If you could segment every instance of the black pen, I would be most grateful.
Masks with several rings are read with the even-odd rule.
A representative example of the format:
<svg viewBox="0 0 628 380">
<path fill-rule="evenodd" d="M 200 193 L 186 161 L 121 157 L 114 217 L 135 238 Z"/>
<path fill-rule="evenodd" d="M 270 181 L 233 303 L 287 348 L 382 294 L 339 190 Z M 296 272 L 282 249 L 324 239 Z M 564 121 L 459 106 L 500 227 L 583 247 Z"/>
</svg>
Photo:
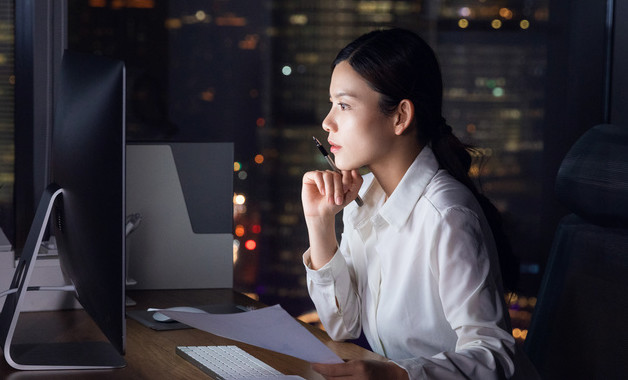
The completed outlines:
<svg viewBox="0 0 628 380">
<path fill-rule="evenodd" d="M 342 172 L 338 169 L 333 160 L 317 138 L 313 136 L 313 139 L 317 147 L 322 154 L 325 158 L 332 170 L 336 172 L 341 173 Z M 355 201 L 360 208 L 364 203 L 363 202 L 363 201 L 359 195 L 355 198 Z"/>
</svg>

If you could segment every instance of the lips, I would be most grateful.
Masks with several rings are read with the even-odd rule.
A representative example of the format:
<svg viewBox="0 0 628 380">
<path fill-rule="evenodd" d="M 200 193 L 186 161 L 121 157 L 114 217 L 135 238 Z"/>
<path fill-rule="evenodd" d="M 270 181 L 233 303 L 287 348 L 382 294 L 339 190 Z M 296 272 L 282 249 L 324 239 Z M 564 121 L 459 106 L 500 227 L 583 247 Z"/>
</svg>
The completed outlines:
<svg viewBox="0 0 628 380">
<path fill-rule="evenodd" d="M 330 145 L 330 152 L 335 154 L 337 152 L 342 148 L 341 146 L 337 145 L 332 141 L 329 140 L 328 142 Z"/>
</svg>

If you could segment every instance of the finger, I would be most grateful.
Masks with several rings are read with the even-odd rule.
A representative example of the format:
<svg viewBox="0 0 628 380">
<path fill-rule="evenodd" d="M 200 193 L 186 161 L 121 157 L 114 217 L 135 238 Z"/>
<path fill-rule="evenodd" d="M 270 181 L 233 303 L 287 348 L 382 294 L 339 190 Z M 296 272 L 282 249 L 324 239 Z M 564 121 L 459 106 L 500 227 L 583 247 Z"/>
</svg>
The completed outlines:
<svg viewBox="0 0 628 380">
<path fill-rule="evenodd" d="M 338 173 L 331 171 L 326 171 L 322 173 L 324 183 L 325 193 L 322 193 L 327 196 L 328 202 L 333 204 L 335 202 L 334 198 L 335 194 L 335 187 L 334 182 L 338 180 L 335 178 L 339 176 Z"/>
<path fill-rule="evenodd" d="M 336 205 L 343 205 L 345 196 L 344 186 L 343 183 L 343 179 L 344 175 L 341 175 L 338 179 L 338 180 L 334 182 L 334 193 L 335 201 Z"/>
<path fill-rule="evenodd" d="M 348 179 L 343 178 L 343 181 L 348 184 L 349 187 L 345 195 L 345 201 L 347 204 L 354 200 L 358 195 L 358 194 L 363 182 L 363 177 L 355 170 L 351 170 L 347 175 Z"/>
<path fill-rule="evenodd" d="M 342 175 L 343 192 L 346 193 L 350 191 L 354 180 L 353 175 L 353 171 L 344 171 L 343 170 Z"/>
<path fill-rule="evenodd" d="M 312 171 L 305 173 L 303 179 L 303 184 L 305 185 L 309 185 L 314 184 L 317 188 L 319 192 L 321 195 L 325 195 L 325 187 L 322 172 L 318 171 Z"/>
<path fill-rule="evenodd" d="M 357 170 L 352 170 L 351 173 L 352 181 L 352 185 L 356 187 L 354 188 L 357 190 L 359 190 L 362 185 L 363 181 L 363 179 L 362 177 Z"/>
</svg>

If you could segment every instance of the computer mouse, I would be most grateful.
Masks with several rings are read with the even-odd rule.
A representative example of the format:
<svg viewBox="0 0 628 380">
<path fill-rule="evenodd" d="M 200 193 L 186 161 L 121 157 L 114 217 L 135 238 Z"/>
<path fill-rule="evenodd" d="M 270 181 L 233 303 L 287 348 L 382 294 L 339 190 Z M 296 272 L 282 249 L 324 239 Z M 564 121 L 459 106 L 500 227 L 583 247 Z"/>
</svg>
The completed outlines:
<svg viewBox="0 0 628 380">
<path fill-rule="evenodd" d="M 182 306 L 180 307 L 174 307 L 163 309 L 154 309 L 150 308 L 146 311 L 155 311 L 151 317 L 156 321 L 165 323 L 172 322 L 176 322 L 175 320 L 158 311 L 161 310 L 178 311 L 196 313 L 206 313 L 206 311 L 194 307 Z"/>
</svg>

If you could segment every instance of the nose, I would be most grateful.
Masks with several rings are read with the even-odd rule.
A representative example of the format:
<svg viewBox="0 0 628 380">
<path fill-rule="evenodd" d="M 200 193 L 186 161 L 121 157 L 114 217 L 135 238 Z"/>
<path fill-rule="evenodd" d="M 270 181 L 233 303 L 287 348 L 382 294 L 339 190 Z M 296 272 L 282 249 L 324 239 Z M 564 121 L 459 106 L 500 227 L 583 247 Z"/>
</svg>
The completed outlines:
<svg viewBox="0 0 628 380">
<path fill-rule="evenodd" d="M 324 119 L 322 123 L 322 126 L 323 130 L 329 133 L 333 129 L 335 128 L 335 124 L 331 115 L 332 112 L 330 111 Z"/>
</svg>

